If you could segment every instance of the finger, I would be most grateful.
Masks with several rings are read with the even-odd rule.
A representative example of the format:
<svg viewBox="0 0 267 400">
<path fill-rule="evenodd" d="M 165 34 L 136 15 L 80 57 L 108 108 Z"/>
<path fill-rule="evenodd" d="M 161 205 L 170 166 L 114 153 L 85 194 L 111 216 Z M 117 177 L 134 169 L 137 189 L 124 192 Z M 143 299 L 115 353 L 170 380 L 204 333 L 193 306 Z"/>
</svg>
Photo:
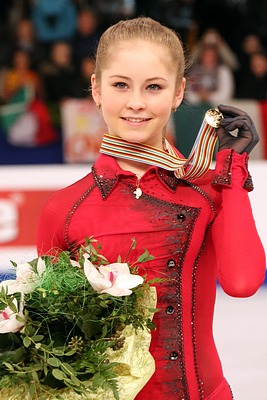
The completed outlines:
<svg viewBox="0 0 267 400">
<path fill-rule="evenodd" d="M 242 117 L 236 117 L 234 118 L 229 118 L 222 120 L 220 126 L 225 129 L 231 131 L 236 130 L 234 129 L 249 131 L 255 131 L 255 130 L 252 125 L 250 120 L 246 119 Z"/>
<path fill-rule="evenodd" d="M 253 149 L 258 142 L 259 140 L 254 141 L 254 139 L 243 151 L 243 152 L 247 152 L 249 154 Z"/>
<path fill-rule="evenodd" d="M 220 104 L 218 107 L 219 111 L 222 112 L 223 115 L 228 115 L 233 117 L 238 116 L 247 116 L 247 113 L 244 111 L 239 109 L 239 108 L 231 106 L 228 106 Z"/>
</svg>

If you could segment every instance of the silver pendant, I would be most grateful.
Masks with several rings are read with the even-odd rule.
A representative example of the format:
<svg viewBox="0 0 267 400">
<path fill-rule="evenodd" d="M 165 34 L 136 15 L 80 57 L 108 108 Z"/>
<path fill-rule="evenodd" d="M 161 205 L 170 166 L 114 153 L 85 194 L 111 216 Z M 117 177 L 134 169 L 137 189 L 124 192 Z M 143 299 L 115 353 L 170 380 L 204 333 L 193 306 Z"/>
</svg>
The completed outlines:
<svg viewBox="0 0 267 400">
<path fill-rule="evenodd" d="M 142 193 L 142 191 L 140 187 L 137 187 L 135 191 L 134 192 L 136 199 L 139 199 L 141 197 Z"/>
</svg>

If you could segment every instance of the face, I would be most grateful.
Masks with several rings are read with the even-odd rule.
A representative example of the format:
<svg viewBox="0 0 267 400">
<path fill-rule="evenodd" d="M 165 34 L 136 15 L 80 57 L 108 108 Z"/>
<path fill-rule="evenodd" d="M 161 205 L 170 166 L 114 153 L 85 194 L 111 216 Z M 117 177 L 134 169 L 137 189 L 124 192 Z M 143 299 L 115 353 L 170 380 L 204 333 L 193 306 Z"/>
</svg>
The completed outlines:
<svg viewBox="0 0 267 400">
<path fill-rule="evenodd" d="M 101 74 L 101 82 L 97 82 L 93 74 L 92 79 L 92 94 L 96 103 L 101 105 L 102 114 L 107 125 L 109 134 L 120 137 L 129 142 L 142 143 L 161 148 L 163 133 L 173 107 L 177 108 L 183 97 L 185 80 L 177 87 L 175 70 L 171 68 L 171 60 L 167 49 L 163 46 L 142 40 L 126 41 L 112 49 L 112 55 L 110 61 Z"/>
<path fill-rule="evenodd" d="M 56 65 L 64 67 L 69 65 L 71 61 L 71 50 L 68 44 L 62 43 L 56 43 L 53 48 L 52 51 L 52 59 Z"/>
<path fill-rule="evenodd" d="M 202 52 L 201 62 L 204 67 L 208 69 L 213 69 L 217 67 L 218 63 L 218 58 L 216 50 L 212 48 L 207 48 Z"/>
<path fill-rule="evenodd" d="M 251 69 L 255 76 L 260 77 L 264 77 L 267 73 L 267 58 L 263 55 L 259 54 L 255 54 L 255 55 L 251 57 L 251 59 L 250 66 L 251 64 Z"/>
</svg>

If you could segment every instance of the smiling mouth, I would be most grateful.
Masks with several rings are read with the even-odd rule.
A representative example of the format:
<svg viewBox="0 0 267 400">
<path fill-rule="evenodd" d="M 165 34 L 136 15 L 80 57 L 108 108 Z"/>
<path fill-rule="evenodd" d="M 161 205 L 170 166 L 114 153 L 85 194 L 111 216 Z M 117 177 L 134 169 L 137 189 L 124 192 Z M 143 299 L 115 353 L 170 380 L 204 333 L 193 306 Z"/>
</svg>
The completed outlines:
<svg viewBox="0 0 267 400">
<path fill-rule="evenodd" d="M 145 122 L 150 120 L 152 118 L 134 118 L 122 117 L 122 119 L 128 121 L 128 122 L 137 123 Z"/>
</svg>

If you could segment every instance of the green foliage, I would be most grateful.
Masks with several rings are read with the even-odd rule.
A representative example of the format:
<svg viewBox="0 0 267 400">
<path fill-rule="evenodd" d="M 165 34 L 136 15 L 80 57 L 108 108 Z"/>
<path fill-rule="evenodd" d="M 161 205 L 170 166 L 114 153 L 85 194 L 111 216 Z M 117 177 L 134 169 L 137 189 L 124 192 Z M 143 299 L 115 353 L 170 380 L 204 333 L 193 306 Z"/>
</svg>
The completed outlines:
<svg viewBox="0 0 267 400">
<path fill-rule="evenodd" d="M 70 252 L 61 252 L 57 258 L 50 256 L 43 257 L 47 268 L 40 278 L 38 286 L 30 293 L 24 293 L 25 308 L 24 312 L 26 323 L 19 333 L 0 334 L 0 389 L 22 383 L 27 385 L 31 398 L 41 398 L 46 393 L 53 393 L 60 388 L 69 388 L 81 395 L 88 390 L 95 392 L 99 387 L 112 390 L 115 399 L 119 400 L 116 368 L 117 364 L 109 362 L 106 354 L 108 349 L 120 348 L 122 340 L 119 332 L 127 325 L 132 324 L 134 328 L 154 329 L 154 323 L 146 316 L 148 311 L 156 312 L 156 309 L 148 310 L 142 305 L 142 301 L 149 287 L 149 283 L 144 283 L 135 288 L 130 296 L 115 297 L 105 293 L 101 294 L 95 291 L 89 283 L 83 271 L 84 260 L 83 253 L 88 253 L 93 264 L 97 266 L 108 264 L 107 259 L 98 252 L 102 248 L 93 238 L 89 238 L 79 252 L 78 257 L 80 268 L 72 265 Z M 2 310 L 8 305 L 14 312 L 18 312 L 12 301 L 18 294 L 7 295 L 2 288 L 0 295 L 0 306 Z M 153 259 L 146 249 L 134 264 L 133 273 L 137 272 L 137 264 Z M 37 260 L 32 260 L 32 268 L 36 270 Z M 131 248 L 135 246 L 134 239 Z"/>
</svg>

